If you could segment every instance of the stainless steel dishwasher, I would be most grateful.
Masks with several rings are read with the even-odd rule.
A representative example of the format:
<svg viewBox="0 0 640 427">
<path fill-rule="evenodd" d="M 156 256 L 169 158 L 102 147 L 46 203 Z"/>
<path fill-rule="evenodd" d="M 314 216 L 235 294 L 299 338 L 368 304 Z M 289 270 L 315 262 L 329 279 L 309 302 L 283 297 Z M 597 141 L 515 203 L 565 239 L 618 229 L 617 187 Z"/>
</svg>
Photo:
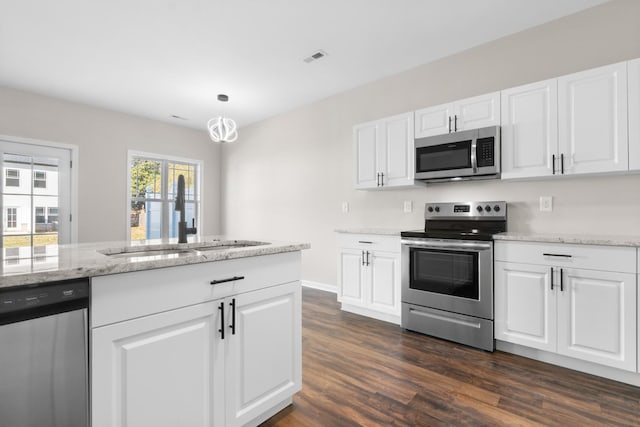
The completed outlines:
<svg viewBox="0 0 640 427">
<path fill-rule="evenodd" d="M 33 286 L 22 286 L 0 290 L 0 427 L 85 427 L 89 425 L 88 372 L 88 321 L 89 281 L 84 279 Z"/>
</svg>

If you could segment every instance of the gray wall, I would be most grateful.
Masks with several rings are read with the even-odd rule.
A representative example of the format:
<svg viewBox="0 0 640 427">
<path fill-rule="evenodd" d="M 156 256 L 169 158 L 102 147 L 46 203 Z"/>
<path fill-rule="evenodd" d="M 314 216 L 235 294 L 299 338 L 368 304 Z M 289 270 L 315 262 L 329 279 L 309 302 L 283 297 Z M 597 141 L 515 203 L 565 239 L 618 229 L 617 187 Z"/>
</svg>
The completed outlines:
<svg viewBox="0 0 640 427">
<path fill-rule="evenodd" d="M 126 236 L 127 218 L 126 194 L 127 156 L 128 149 L 203 160 L 204 164 L 203 188 L 205 192 L 202 223 L 203 233 L 210 234 L 219 234 L 220 147 L 209 140 L 207 130 L 198 131 L 124 114 L 11 89 L 0 87 L 0 134 L 77 145 L 79 149 L 78 241 L 82 242 L 124 240 Z"/>
<path fill-rule="evenodd" d="M 303 253 L 303 279 L 331 285 L 336 285 L 336 242 L 333 230 L 338 227 L 371 226 L 409 229 L 422 227 L 422 208 L 425 202 L 442 201 L 503 199 L 510 203 L 508 228 L 512 231 L 597 234 L 640 234 L 640 175 L 590 177 L 518 182 L 495 181 L 439 184 L 417 189 L 392 191 L 356 191 L 352 189 L 353 158 L 351 132 L 353 125 L 387 116 L 629 59 L 640 57 L 640 0 L 618 0 L 372 83 L 242 129 L 239 141 L 222 148 L 222 228 L 231 235 L 311 242 L 312 249 Z M 538 197 L 554 196 L 554 209 L 551 213 L 538 211 Z M 403 214 L 403 200 L 412 200 L 415 208 L 412 214 Z M 341 212 L 342 201 L 348 201 L 351 209 L 346 215 Z M 610 223 L 602 221 L 609 215 Z"/>
</svg>

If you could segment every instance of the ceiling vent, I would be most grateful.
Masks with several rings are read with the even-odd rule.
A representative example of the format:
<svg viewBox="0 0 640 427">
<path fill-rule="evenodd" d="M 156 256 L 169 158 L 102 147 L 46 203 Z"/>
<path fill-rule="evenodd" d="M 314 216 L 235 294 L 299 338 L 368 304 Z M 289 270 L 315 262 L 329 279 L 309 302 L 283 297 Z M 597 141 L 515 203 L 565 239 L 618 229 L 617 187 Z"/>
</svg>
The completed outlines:
<svg viewBox="0 0 640 427">
<path fill-rule="evenodd" d="M 327 56 L 327 53 L 322 50 L 319 50 L 304 59 L 304 62 L 309 63 L 318 60 Z"/>
</svg>

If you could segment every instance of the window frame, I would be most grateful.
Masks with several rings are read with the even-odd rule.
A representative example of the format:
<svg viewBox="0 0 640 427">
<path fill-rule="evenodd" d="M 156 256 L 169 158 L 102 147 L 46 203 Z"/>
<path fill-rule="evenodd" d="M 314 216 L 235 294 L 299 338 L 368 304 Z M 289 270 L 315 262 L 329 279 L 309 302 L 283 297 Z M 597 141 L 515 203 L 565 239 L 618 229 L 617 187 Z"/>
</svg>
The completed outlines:
<svg viewBox="0 0 640 427">
<path fill-rule="evenodd" d="M 7 230 L 14 230 L 18 229 L 17 224 L 19 223 L 17 222 L 18 216 L 18 208 L 13 206 L 8 206 L 6 207 L 5 208 L 5 223 L 4 225 Z M 10 215 L 9 210 L 13 210 L 13 219 L 15 224 L 12 228 L 9 224 L 10 224 Z"/>
<path fill-rule="evenodd" d="M 20 173 L 19 169 L 10 168 L 6 168 L 5 171 L 5 187 L 20 187 Z M 9 176 L 10 172 L 15 172 L 16 176 L 15 177 L 11 176 Z M 17 182 L 14 186 L 13 181 Z M 11 179 L 12 183 L 10 185 L 10 181 Z"/>
<path fill-rule="evenodd" d="M 33 170 L 33 188 L 46 189 L 47 187 L 47 176 L 46 171 L 37 170 Z M 43 183 L 43 185 L 36 185 L 36 183 Z M 42 178 L 39 177 L 38 174 L 42 174 Z"/>
<path fill-rule="evenodd" d="M 131 164 L 134 159 L 138 159 L 154 161 L 158 161 L 162 163 L 161 178 L 162 185 L 161 186 L 162 198 L 152 200 L 162 203 L 162 211 L 161 228 L 162 240 L 169 240 L 169 219 L 166 212 L 168 212 L 167 208 L 173 201 L 168 198 L 169 193 L 168 170 L 169 163 L 177 163 L 195 165 L 195 187 L 194 191 L 196 219 L 197 236 L 203 235 L 201 226 L 203 214 L 203 195 L 205 194 L 203 186 L 204 163 L 202 160 L 185 158 L 176 156 L 132 150 L 128 150 L 128 156 L 126 166 L 127 185 L 126 188 L 126 215 L 125 220 L 126 228 L 126 241 L 131 243 L 131 222 L 131 201 L 132 203 L 131 188 L 132 177 L 131 174 Z"/>
</svg>

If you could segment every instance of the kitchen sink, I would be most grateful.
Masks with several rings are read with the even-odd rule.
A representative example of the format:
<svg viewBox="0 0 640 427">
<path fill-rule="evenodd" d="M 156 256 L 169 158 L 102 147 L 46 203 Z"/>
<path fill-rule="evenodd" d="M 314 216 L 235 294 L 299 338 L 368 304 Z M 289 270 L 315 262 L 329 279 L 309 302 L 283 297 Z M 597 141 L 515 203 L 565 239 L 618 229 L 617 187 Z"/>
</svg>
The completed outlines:
<svg viewBox="0 0 640 427">
<path fill-rule="evenodd" d="M 219 241 L 208 244 L 204 244 L 199 246 L 192 246 L 189 248 L 202 252 L 223 250 L 248 247 L 269 245 L 265 242 L 249 241 L 245 241 L 235 240 L 233 241 Z"/>
<path fill-rule="evenodd" d="M 197 255 L 200 253 L 210 251 L 220 251 L 225 250 L 268 245 L 269 243 L 264 242 L 241 240 L 215 240 L 207 242 L 180 244 L 171 244 L 153 245 L 137 247 L 125 247 L 106 249 L 99 252 L 112 258 L 117 258 L 138 259 L 148 257 L 156 257 L 163 256 L 166 258 L 171 258 L 184 256 Z"/>
<path fill-rule="evenodd" d="M 142 250 L 128 250 L 120 252 L 114 253 L 102 253 L 113 258 L 121 258 L 144 257 L 151 257 L 167 255 L 175 255 L 179 256 L 190 255 L 195 254 L 195 251 L 190 249 L 146 249 Z"/>
</svg>

